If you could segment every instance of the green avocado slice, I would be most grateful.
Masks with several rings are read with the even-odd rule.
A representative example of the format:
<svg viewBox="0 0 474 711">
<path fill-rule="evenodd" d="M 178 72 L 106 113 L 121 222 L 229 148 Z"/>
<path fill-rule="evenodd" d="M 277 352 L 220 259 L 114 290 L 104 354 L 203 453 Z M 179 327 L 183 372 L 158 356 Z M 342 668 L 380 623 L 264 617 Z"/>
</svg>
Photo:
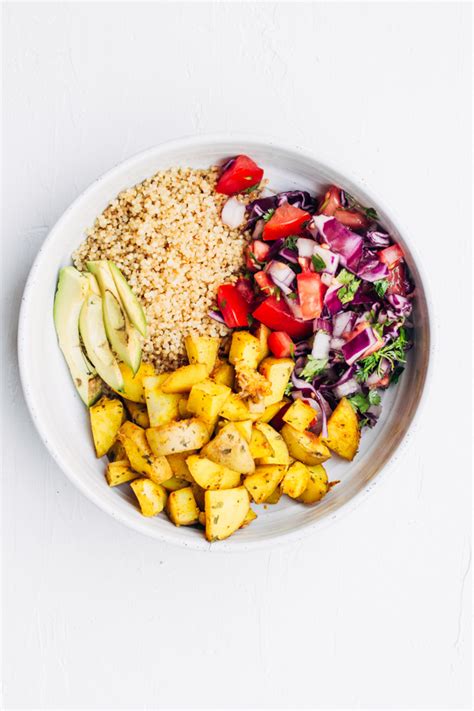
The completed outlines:
<svg viewBox="0 0 474 711">
<path fill-rule="evenodd" d="M 101 296 L 89 291 L 81 309 L 79 320 L 80 334 L 86 350 L 88 357 L 93 364 L 101 378 L 114 390 L 121 392 L 124 386 L 122 373 L 107 340 L 104 324 L 102 302 Z"/>
<path fill-rule="evenodd" d="M 80 338 L 79 325 L 79 317 L 89 289 L 88 280 L 71 265 L 60 270 L 54 303 L 53 314 L 59 345 L 66 361 L 75 386 L 83 402 L 90 408 L 99 398 L 102 392 L 102 383 L 94 367 L 84 354 Z"/>
<path fill-rule="evenodd" d="M 136 327 L 144 338 L 147 334 L 147 324 L 144 310 L 138 299 L 132 290 L 119 268 L 112 262 L 108 262 L 111 273 L 122 304 L 132 324 Z"/>
<path fill-rule="evenodd" d="M 102 298 L 104 324 L 107 336 L 113 351 L 117 354 L 118 358 L 129 366 L 135 375 L 141 363 L 142 346 L 140 334 L 130 321 L 120 301 L 120 297 L 113 278 L 107 261 L 92 261 L 87 263 L 87 269 L 97 280 Z"/>
</svg>

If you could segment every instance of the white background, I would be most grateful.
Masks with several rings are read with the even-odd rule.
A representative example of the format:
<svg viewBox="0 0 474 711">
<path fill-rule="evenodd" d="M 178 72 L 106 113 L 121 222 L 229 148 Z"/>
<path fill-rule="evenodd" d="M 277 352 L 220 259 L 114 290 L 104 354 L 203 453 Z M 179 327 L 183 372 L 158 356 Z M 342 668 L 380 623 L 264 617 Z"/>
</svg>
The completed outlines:
<svg viewBox="0 0 474 711">
<path fill-rule="evenodd" d="M 469 56 L 470 6 L 455 4 L 105 4 L 7 5 L 4 17 L 4 207 L 2 281 L 6 336 L 3 500 L 4 708 L 86 708 L 468 708 L 470 701 L 470 505 L 468 369 L 469 365 L 467 288 L 470 278 L 470 155 Z M 51 460 L 30 423 L 18 380 L 15 342 L 19 302 L 27 273 L 44 236 L 69 203 L 97 176 L 131 154 L 171 137 L 215 131 L 269 133 L 305 145 L 324 158 L 344 166 L 381 194 L 411 231 L 429 277 L 437 324 L 438 351 L 429 397 L 418 432 L 382 487 L 349 517 L 291 547 L 251 554 L 209 555 L 173 548 L 145 538 L 114 522 L 77 492 Z"/>
</svg>

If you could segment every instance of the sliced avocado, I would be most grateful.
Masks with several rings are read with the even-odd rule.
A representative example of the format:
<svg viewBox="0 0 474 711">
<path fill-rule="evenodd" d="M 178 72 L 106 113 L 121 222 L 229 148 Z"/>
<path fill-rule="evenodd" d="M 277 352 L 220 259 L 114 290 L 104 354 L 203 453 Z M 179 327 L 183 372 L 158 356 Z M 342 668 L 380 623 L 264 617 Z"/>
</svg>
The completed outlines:
<svg viewBox="0 0 474 711">
<path fill-rule="evenodd" d="M 131 368 L 133 373 L 137 373 L 141 360 L 141 339 L 138 332 L 128 319 L 125 309 L 122 308 L 119 295 L 107 261 L 94 261 L 86 263 L 89 271 L 97 281 L 102 296 L 104 325 L 108 339 L 113 350 L 121 360 Z"/>
<path fill-rule="evenodd" d="M 119 268 L 112 262 L 108 262 L 110 270 L 112 275 L 123 306 L 132 324 L 136 327 L 143 337 L 146 337 L 147 331 L 147 324 L 144 310 L 138 299 L 131 289 L 128 283 Z"/>
<path fill-rule="evenodd" d="M 123 377 L 118 364 L 110 347 L 107 338 L 104 325 L 102 302 L 101 297 L 89 291 L 81 309 L 79 320 L 80 334 L 86 350 L 88 357 L 95 367 L 101 378 L 113 389 L 119 392 L 123 391 Z"/>
<path fill-rule="evenodd" d="M 79 331 L 79 316 L 88 292 L 88 281 L 74 267 L 70 266 L 60 270 L 53 311 L 55 326 L 59 343 L 78 393 L 85 404 L 90 407 L 98 400 L 102 392 L 102 383 L 94 368 L 85 355 L 82 348 Z"/>
</svg>

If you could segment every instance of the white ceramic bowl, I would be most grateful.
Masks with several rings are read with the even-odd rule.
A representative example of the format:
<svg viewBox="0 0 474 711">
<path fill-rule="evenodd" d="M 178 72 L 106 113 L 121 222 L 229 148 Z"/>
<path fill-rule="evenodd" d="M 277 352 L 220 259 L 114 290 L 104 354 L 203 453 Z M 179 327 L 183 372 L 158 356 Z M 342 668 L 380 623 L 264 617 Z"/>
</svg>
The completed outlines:
<svg viewBox="0 0 474 711">
<path fill-rule="evenodd" d="M 352 180 L 323 164 L 303 150 L 283 146 L 272 141 L 245 136 L 211 136 L 187 138 L 159 145 L 124 162 L 93 183 L 66 211 L 48 235 L 32 267 L 24 293 L 19 326 L 19 359 L 23 389 L 34 422 L 46 446 L 59 465 L 77 487 L 103 510 L 132 528 L 151 537 L 200 550 L 246 550 L 299 538 L 311 529 L 333 520 L 352 507 L 371 490 L 406 435 L 416 413 L 426 381 L 430 351 L 430 324 L 426 293 L 406 233 L 398 228 L 387 209 Z M 84 238 L 85 231 L 106 206 L 120 191 L 149 177 L 158 170 L 178 165 L 198 167 L 207 167 L 237 153 L 249 154 L 264 168 L 271 187 L 277 190 L 301 188 L 319 193 L 326 184 L 334 183 L 343 186 L 362 203 L 376 207 L 382 222 L 402 245 L 417 288 L 416 306 L 414 311 L 415 347 L 410 351 L 408 365 L 397 387 L 392 387 L 384 397 L 383 415 L 375 429 L 363 432 L 360 452 L 351 464 L 333 458 L 326 464 L 330 479 L 340 479 L 341 483 L 330 492 L 318 506 L 306 507 L 285 498 L 276 506 L 258 507 L 258 520 L 225 541 L 209 545 L 198 528 L 174 527 L 164 515 L 151 519 L 141 516 L 134 503 L 128 487 L 109 488 L 104 477 L 104 461 L 94 458 L 87 412 L 76 393 L 56 339 L 52 315 L 52 309 L 58 270 L 71 262 L 71 254 Z"/>
</svg>

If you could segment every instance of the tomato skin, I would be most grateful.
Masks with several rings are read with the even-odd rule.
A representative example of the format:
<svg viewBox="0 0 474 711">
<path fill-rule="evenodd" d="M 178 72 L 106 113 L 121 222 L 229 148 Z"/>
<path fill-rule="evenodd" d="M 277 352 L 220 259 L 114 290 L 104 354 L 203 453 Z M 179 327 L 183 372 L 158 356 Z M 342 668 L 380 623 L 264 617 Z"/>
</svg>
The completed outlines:
<svg viewBox="0 0 474 711">
<path fill-rule="evenodd" d="M 334 216 L 340 223 L 351 229 L 363 229 L 367 228 L 369 223 L 365 215 L 358 211 L 353 209 L 336 209 Z"/>
<path fill-rule="evenodd" d="M 227 195 L 233 195 L 244 191 L 260 183 L 263 176 L 264 172 L 252 159 L 245 155 L 240 155 L 235 158 L 233 162 L 221 175 L 216 186 L 216 192 Z"/>
<path fill-rule="evenodd" d="M 385 375 L 375 383 L 368 385 L 368 386 L 370 390 L 379 388 L 383 388 L 384 389 L 388 387 L 390 383 L 390 377 L 389 375 Z"/>
<path fill-rule="evenodd" d="M 342 209 L 342 206 L 340 196 L 340 189 L 335 186 L 331 186 L 325 194 L 323 200 L 319 209 L 319 213 L 328 216 L 334 216 L 337 209 Z"/>
<path fill-rule="evenodd" d="M 323 299 L 325 290 L 321 280 L 320 273 L 306 272 L 297 275 L 297 285 L 299 301 L 301 308 L 302 316 L 304 320 L 318 318 L 321 314 L 323 306 Z"/>
<path fill-rule="evenodd" d="M 311 267 L 311 259 L 308 257 L 298 257 L 298 263 L 304 273 L 305 272 L 310 271 Z"/>
<path fill-rule="evenodd" d="M 229 328 L 244 327 L 248 327 L 248 316 L 250 312 L 250 306 L 243 296 L 235 286 L 231 284 L 224 284 L 218 287 L 217 296 L 217 303 L 226 324 Z"/>
<path fill-rule="evenodd" d="M 297 341 L 309 337 L 312 332 L 312 322 L 296 319 L 291 313 L 285 302 L 273 296 L 268 296 L 253 312 L 253 317 L 268 327 L 273 330 L 283 330 L 293 339 Z"/>
<path fill-rule="evenodd" d="M 403 252 L 398 244 L 394 244 L 378 252 L 379 260 L 385 263 L 390 270 L 396 267 L 399 263 L 404 257 Z"/>
<path fill-rule="evenodd" d="M 268 346 L 275 357 L 282 358 L 292 357 L 294 353 L 294 343 L 288 334 L 283 331 L 273 331 L 268 338 Z"/>
<path fill-rule="evenodd" d="M 387 294 L 398 294 L 404 296 L 408 293 L 407 290 L 407 281 L 405 271 L 404 263 L 400 263 L 395 267 L 389 271 L 388 282 L 389 280 L 389 286 L 387 290 Z"/>
<path fill-rule="evenodd" d="M 235 287 L 248 303 L 252 303 L 255 299 L 255 294 L 253 289 L 251 280 L 247 278 L 243 277 L 239 277 L 236 282 Z"/>
<path fill-rule="evenodd" d="M 263 241 L 271 241 L 291 235 L 300 234 L 303 228 L 303 225 L 311 219 L 311 215 L 307 212 L 288 203 L 284 203 L 277 208 L 272 216 L 265 225 L 263 232 Z"/>
<path fill-rule="evenodd" d="M 368 327 L 371 325 L 366 321 L 363 321 L 357 325 L 354 329 L 348 332 L 344 333 L 343 332 L 341 336 L 345 341 L 349 341 L 360 333 Z"/>
<path fill-rule="evenodd" d="M 254 278 L 258 286 L 262 291 L 266 292 L 271 293 L 271 289 L 275 287 L 272 281 L 265 271 L 260 271 L 254 274 Z"/>
<path fill-rule="evenodd" d="M 259 271 L 260 267 L 256 262 L 265 262 L 271 246 L 260 240 L 254 240 L 247 246 L 246 251 L 247 254 L 246 259 L 246 267 L 252 272 Z"/>
</svg>

